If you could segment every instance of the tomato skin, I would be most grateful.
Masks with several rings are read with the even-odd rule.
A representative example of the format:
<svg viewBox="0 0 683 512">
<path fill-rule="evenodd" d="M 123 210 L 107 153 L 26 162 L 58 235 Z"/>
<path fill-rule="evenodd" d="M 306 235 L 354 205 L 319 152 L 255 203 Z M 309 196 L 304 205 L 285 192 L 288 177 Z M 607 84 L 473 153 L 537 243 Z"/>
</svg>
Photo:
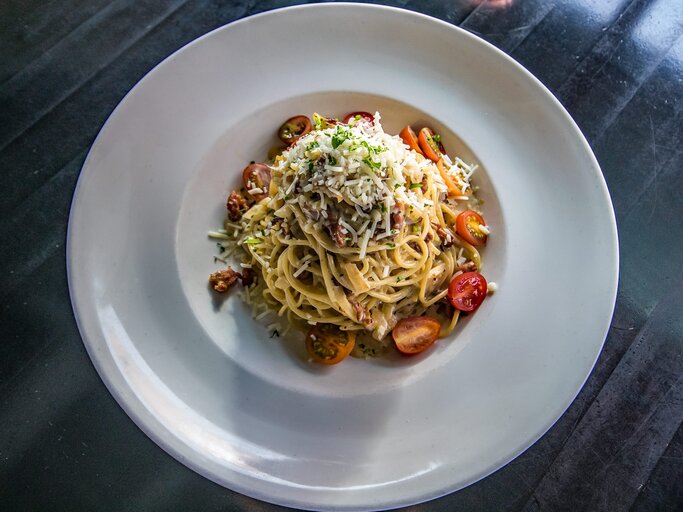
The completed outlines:
<svg viewBox="0 0 683 512">
<path fill-rule="evenodd" d="M 455 308 L 461 311 L 468 312 L 473 312 L 480 306 L 487 294 L 487 282 L 483 275 L 477 272 L 467 272 L 456 276 L 451 280 L 448 291 L 448 299 Z"/>
<path fill-rule="evenodd" d="M 247 194 L 258 202 L 268 196 L 268 190 L 271 179 L 271 171 L 269 166 L 263 163 L 251 163 L 243 170 L 242 177 L 245 188 L 248 191 L 255 188 L 259 188 L 263 190 L 263 193 L 251 194 Z"/>
<path fill-rule="evenodd" d="M 326 365 L 332 365 L 337 364 L 347 357 L 353 349 L 355 345 L 356 335 L 354 331 L 341 331 L 336 325 L 319 323 L 311 327 L 308 332 L 305 340 L 307 352 L 310 355 L 314 362 Z"/>
<path fill-rule="evenodd" d="M 439 335 L 441 328 L 439 321 L 434 318 L 427 316 L 411 317 L 400 320 L 392 330 L 392 337 L 398 350 L 403 353 L 410 355 L 419 353 L 425 350 L 435 342 Z"/>
<path fill-rule="evenodd" d="M 363 119 L 371 123 L 374 122 L 374 116 L 368 112 L 362 111 L 352 112 L 347 114 L 341 121 L 345 124 L 349 124 L 349 122 L 357 116 L 359 116 Z"/>
<path fill-rule="evenodd" d="M 292 145 L 304 135 L 311 131 L 312 125 L 310 119 L 304 115 L 298 115 L 290 118 L 283 123 L 278 130 L 278 138 L 284 143 L 288 145 Z"/>
<path fill-rule="evenodd" d="M 418 138 L 414 131 L 410 125 L 406 125 L 399 134 L 404 143 L 408 145 L 411 149 L 420 154 L 424 156 L 424 154 L 420 147 L 418 142 Z"/>
<path fill-rule="evenodd" d="M 487 235 L 479 230 L 477 226 L 486 225 L 483 217 L 473 210 L 467 210 L 459 214 L 456 220 L 456 232 L 466 241 L 472 245 L 477 246 L 485 245 L 487 240 Z"/>
<path fill-rule="evenodd" d="M 420 130 L 418 137 L 418 143 L 425 156 L 435 162 L 439 160 L 445 152 L 445 150 L 442 144 L 433 139 L 435 135 L 432 129 L 428 127 L 425 127 Z"/>
</svg>

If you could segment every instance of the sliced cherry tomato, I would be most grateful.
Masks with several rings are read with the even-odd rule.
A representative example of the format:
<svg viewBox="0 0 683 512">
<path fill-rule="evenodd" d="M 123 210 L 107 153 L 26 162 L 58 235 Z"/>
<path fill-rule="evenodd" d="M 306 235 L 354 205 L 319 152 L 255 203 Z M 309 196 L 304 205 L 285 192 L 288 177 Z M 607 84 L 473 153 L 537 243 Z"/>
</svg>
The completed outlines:
<svg viewBox="0 0 683 512">
<path fill-rule="evenodd" d="M 371 123 L 374 121 L 374 116 L 368 112 L 362 111 L 355 111 L 357 112 L 352 112 L 348 114 L 344 117 L 342 121 L 344 124 L 348 124 L 351 120 L 356 119 L 358 120 L 363 119 Z"/>
<path fill-rule="evenodd" d="M 448 291 L 448 299 L 455 308 L 461 311 L 468 312 L 473 312 L 480 306 L 487 294 L 487 283 L 485 278 L 479 272 L 467 272 L 456 276 L 451 280 Z"/>
<path fill-rule="evenodd" d="M 418 141 L 418 138 L 411 126 L 407 124 L 399 134 L 404 143 L 408 145 L 411 149 L 424 156 L 423 152 L 420 148 Z"/>
<path fill-rule="evenodd" d="M 306 336 L 306 348 L 309 354 L 315 362 L 327 365 L 333 365 L 339 363 L 348 356 L 355 346 L 356 334 L 352 331 L 342 331 L 336 326 L 332 324 L 319 323 L 311 327 Z"/>
<path fill-rule="evenodd" d="M 268 191 L 271 179 L 271 171 L 268 165 L 261 163 L 252 163 L 243 170 L 242 178 L 244 185 L 249 195 L 257 201 L 261 200 L 268 196 Z M 252 194 L 248 191 L 259 188 L 261 192 Z"/>
<path fill-rule="evenodd" d="M 481 225 L 486 226 L 485 222 L 482 216 L 472 210 L 467 210 L 459 214 L 456 220 L 456 232 L 469 243 L 475 246 L 480 246 L 485 244 L 487 240 L 487 234 L 481 229 Z"/>
<path fill-rule="evenodd" d="M 425 156 L 436 162 L 439 160 L 446 151 L 440 141 L 440 137 L 435 134 L 429 127 L 425 127 L 420 130 L 418 137 L 418 143 Z"/>
<path fill-rule="evenodd" d="M 399 351 L 405 354 L 416 354 L 425 350 L 435 342 L 439 335 L 441 328 L 439 321 L 434 318 L 427 316 L 411 317 L 400 320 L 392 330 L 392 337 Z"/>
<path fill-rule="evenodd" d="M 297 140 L 310 131 L 312 126 L 309 118 L 304 115 L 299 115 L 290 118 L 282 124 L 278 131 L 278 136 L 282 142 L 289 145 L 294 144 Z"/>
<path fill-rule="evenodd" d="M 437 162 L 437 167 L 443 179 L 447 186 L 449 196 L 459 196 L 463 194 L 459 187 L 455 183 L 451 176 L 447 172 L 446 165 L 442 157 Z"/>
</svg>

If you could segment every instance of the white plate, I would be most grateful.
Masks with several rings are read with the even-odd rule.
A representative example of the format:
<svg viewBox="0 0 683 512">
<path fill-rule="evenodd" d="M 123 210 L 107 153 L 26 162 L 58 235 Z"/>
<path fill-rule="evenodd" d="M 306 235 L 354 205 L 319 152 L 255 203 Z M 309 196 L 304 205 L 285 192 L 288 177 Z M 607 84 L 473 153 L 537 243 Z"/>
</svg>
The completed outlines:
<svg viewBox="0 0 683 512">
<path fill-rule="evenodd" d="M 69 282 L 76 317 L 89 353 L 110 391 L 138 425 L 170 454 L 206 477 L 245 494 L 276 503 L 312 509 L 388 508 L 420 502 L 460 489 L 499 468 L 531 445 L 557 420 L 579 391 L 600 352 L 614 306 L 618 265 L 616 227 L 607 189 L 592 151 L 568 114 L 538 81 L 503 53 L 467 32 L 425 16 L 392 8 L 353 4 L 327 4 L 289 8 L 248 18 L 217 30 L 184 47 L 153 70 L 126 96 L 102 129 L 86 161 L 73 202 L 68 239 Z M 216 308 L 206 284 L 215 248 L 204 234 L 222 223 L 224 199 L 246 162 L 263 156 L 283 118 L 315 111 L 336 115 L 353 110 L 380 110 L 388 131 L 396 132 L 404 123 L 429 124 L 444 134 L 446 148 L 482 165 L 476 177 L 492 232 L 485 256 L 485 275 L 500 284 L 500 291 L 457 328 L 455 335 L 419 357 L 368 361 L 348 360 L 333 369 L 312 368 L 304 363 L 302 345 L 272 340 L 235 296 Z"/>
</svg>

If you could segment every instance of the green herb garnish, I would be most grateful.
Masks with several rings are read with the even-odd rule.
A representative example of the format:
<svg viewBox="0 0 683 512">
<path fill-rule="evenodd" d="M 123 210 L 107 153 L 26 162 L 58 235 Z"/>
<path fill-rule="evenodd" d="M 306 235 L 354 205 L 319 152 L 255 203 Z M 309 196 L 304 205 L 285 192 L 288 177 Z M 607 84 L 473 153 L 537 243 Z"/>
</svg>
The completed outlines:
<svg viewBox="0 0 683 512">
<path fill-rule="evenodd" d="M 373 160 L 368 157 L 363 159 L 363 162 L 375 171 L 379 170 L 381 167 L 381 162 L 377 162 Z"/>
<path fill-rule="evenodd" d="M 340 125 L 337 125 L 336 131 L 333 135 L 331 139 L 331 144 L 334 149 L 338 148 L 339 146 L 351 136 L 350 132 L 344 128 Z"/>
</svg>

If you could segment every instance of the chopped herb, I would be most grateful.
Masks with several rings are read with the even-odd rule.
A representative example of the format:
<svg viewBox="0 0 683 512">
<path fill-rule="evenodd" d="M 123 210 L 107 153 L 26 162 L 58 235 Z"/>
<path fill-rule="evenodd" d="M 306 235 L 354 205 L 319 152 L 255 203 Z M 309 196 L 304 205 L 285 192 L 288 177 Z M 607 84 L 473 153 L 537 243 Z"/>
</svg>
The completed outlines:
<svg viewBox="0 0 683 512">
<path fill-rule="evenodd" d="M 309 161 L 308 164 L 308 172 L 311 173 L 313 172 L 314 166 L 313 162 L 311 161 Z"/>
<path fill-rule="evenodd" d="M 309 151 L 315 148 L 319 147 L 319 143 L 316 141 L 312 141 L 306 146 L 306 150 Z"/>
<path fill-rule="evenodd" d="M 216 243 L 219 253 L 223 253 L 225 250 L 224 246 L 220 243 Z"/>
<path fill-rule="evenodd" d="M 388 147 L 382 146 L 374 146 L 370 145 L 367 141 L 363 140 L 359 142 L 355 142 L 348 148 L 352 151 L 361 147 L 365 147 L 367 150 L 369 155 L 375 155 L 382 152 L 388 151 Z"/>
<path fill-rule="evenodd" d="M 331 155 L 328 156 L 328 161 L 329 165 L 335 166 L 339 162 L 337 162 L 336 158 Z"/>
<path fill-rule="evenodd" d="M 276 329 L 275 328 L 269 338 L 278 337 L 280 336 L 278 330 Z"/>
<path fill-rule="evenodd" d="M 262 229 L 261 232 L 262 236 L 266 237 L 264 236 L 266 236 L 265 231 L 265 229 Z"/>
<path fill-rule="evenodd" d="M 262 240 L 259 239 L 255 237 L 247 237 L 249 238 L 245 239 L 244 243 L 251 245 L 262 243 Z"/>
<path fill-rule="evenodd" d="M 398 276 L 396 280 L 396 282 L 401 282 L 403 279 L 403 277 L 399 276 Z"/>
<path fill-rule="evenodd" d="M 387 212 L 387 208 L 385 204 L 386 203 L 381 203 L 380 206 L 380 208 L 383 213 Z"/>
<path fill-rule="evenodd" d="M 374 170 L 376 171 L 380 169 L 381 167 L 381 162 L 377 162 L 368 157 L 367 157 L 363 159 L 363 162 Z"/>
<path fill-rule="evenodd" d="M 417 182 L 411 184 L 410 187 L 411 191 L 413 189 L 421 188 L 422 186 L 422 184 Z"/>
<path fill-rule="evenodd" d="M 350 132 L 344 128 L 340 125 L 337 125 L 336 131 L 332 137 L 331 142 L 333 149 L 335 149 L 338 147 L 351 136 Z"/>
<path fill-rule="evenodd" d="M 389 248 L 393 248 L 392 249 L 396 247 L 396 244 L 392 242 L 390 242 L 386 244 Z"/>
<path fill-rule="evenodd" d="M 440 135 L 435 133 L 434 135 L 433 133 L 432 139 L 434 142 L 439 143 L 441 141 L 441 137 Z"/>
<path fill-rule="evenodd" d="M 359 120 L 363 117 L 359 114 L 358 114 L 354 116 L 354 119 L 358 121 Z"/>
<path fill-rule="evenodd" d="M 415 233 L 419 233 L 421 232 L 421 228 L 420 224 L 413 224 L 412 228 L 412 232 Z"/>
</svg>

